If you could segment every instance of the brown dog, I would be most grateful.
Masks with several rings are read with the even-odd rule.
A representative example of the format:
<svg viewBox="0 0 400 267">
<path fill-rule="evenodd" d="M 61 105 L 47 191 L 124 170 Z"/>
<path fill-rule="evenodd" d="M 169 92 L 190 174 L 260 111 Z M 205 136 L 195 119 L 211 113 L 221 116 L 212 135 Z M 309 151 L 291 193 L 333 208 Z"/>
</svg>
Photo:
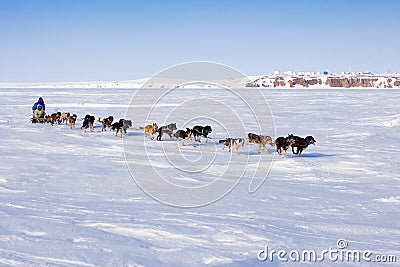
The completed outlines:
<svg viewBox="0 0 400 267">
<path fill-rule="evenodd" d="M 63 112 L 62 112 L 59 120 L 62 124 L 63 123 L 67 124 L 68 120 L 68 117 L 70 117 L 70 113 L 68 111 L 67 113 Z"/>
<path fill-rule="evenodd" d="M 75 125 L 77 119 L 77 115 L 75 114 L 68 116 L 67 119 L 71 129 L 72 129 L 76 126 Z"/>
<path fill-rule="evenodd" d="M 154 138 L 153 134 L 154 135 L 158 130 L 158 126 L 157 123 L 153 123 L 152 125 L 146 125 L 143 129 L 143 127 L 140 128 L 144 130 L 144 136 L 146 139 L 147 133 L 149 133 L 150 139 L 153 140 Z"/>
<path fill-rule="evenodd" d="M 113 122 L 114 118 L 113 116 L 108 116 L 110 117 L 104 118 L 102 121 L 100 117 L 98 121 L 102 124 L 103 128 L 102 126 L 102 131 L 106 131 L 106 128 L 111 126 Z"/>
<path fill-rule="evenodd" d="M 263 147 L 264 151 L 269 154 L 270 153 L 266 147 L 265 145 L 268 144 L 271 146 L 275 146 L 275 144 L 270 136 L 266 136 L 258 135 L 253 133 L 249 133 L 248 135 L 248 139 L 249 143 L 254 143 L 258 144 L 258 153 L 261 153 L 261 147 Z"/>
<path fill-rule="evenodd" d="M 60 124 L 61 112 L 56 112 L 58 113 L 54 113 L 50 115 L 50 121 L 51 125 L 54 125 L 56 123 Z"/>
</svg>

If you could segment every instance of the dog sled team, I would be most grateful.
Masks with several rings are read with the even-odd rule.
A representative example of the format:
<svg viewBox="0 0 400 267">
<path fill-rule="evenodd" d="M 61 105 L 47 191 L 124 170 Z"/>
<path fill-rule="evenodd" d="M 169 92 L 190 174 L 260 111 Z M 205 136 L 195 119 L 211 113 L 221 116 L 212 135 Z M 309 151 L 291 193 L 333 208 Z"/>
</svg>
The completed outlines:
<svg viewBox="0 0 400 267">
<path fill-rule="evenodd" d="M 304 138 L 290 134 L 286 137 L 278 137 L 274 142 L 270 136 L 258 135 L 250 132 L 247 137 L 247 143 L 254 143 L 258 145 L 258 153 L 261 153 L 261 147 L 266 153 L 270 153 L 266 146 L 269 145 L 276 148 L 279 155 L 286 155 L 286 151 L 291 147 L 292 149 L 292 153 L 301 157 L 302 152 L 311 144 L 315 145 L 316 141 L 311 135 Z M 197 142 L 201 142 L 201 137 L 204 137 L 207 144 L 209 139 L 208 135 L 212 133 L 212 127 L 208 125 L 206 126 L 195 125 L 192 129 L 188 128 L 185 130 L 177 130 L 176 122 L 159 128 L 156 122 L 151 125 L 147 125 L 139 128 L 144 130 L 144 135 L 146 138 L 148 133 L 151 140 L 155 139 L 153 134 L 158 133 L 156 140 L 161 141 L 164 134 L 167 134 L 171 139 L 178 138 L 182 139 L 182 146 L 185 146 L 185 141 L 188 140 L 193 147 L 194 145 L 191 137 Z M 246 139 L 244 138 L 228 138 L 219 140 L 219 143 L 223 144 L 223 150 L 227 147 L 232 154 L 234 148 L 238 154 L 239 152 L 239 148 L 245 145 Z"/>
<path fill-rule="evenodd" d="M 300 156 L 304 150 L 311 144 L 315 145 L 316 141 L 311 135 L 304 138 L 290 134 L 286 137 L 277 137 L 274 142 L 271 136 L 265 136 L 252 133 L 248 133 L 247 138 L 228 138 L 219 140 L 219 144 L 223 144 L 222 150 L 226 146 L 231 154 L 235 148 L 237 154 L 240 148 L 246 144 L 253 143 L 258 145 L 258 154 L 263 149 L 265 153 L 270 153 L 266 146 L 276 147 L 276 150 L 279 155 L 286 155 L 286 151 L 291 148 L 293 154 Z M 207 136 L 212 133 L 212 127 L 208 125 L 204 126 L 196 125 L 192 129 L 188 128 L 184 130 L 178 130 L 175 122 L 158 128 L 157 122 L 139 128 L 143 131 L 145 139 L 148 135 L 151 140 L 154 140 L 154 135 L 157 134 L 156 140 L 161 141 L 164 134 L 168 135 L 170 139 L 182 139 L 182 146 L 185 146 L 185 141 L 189 141 L 192 146 L 195 146 L 193 142 L 192 137 L 195 141 L 200 143 L 203 136 L 208 144 L 209 137 Z M 64 123 L 69 125 L 71 129 L 75 128 L 77 118 L 76 114 L 57 112 L 50 115 L 46 115 L 45 110 L 45 104 L 43 98 L 40 97 L 38 101 L 32 107 L 33 114 L 32 123 L 50 123 L 51 125 Z M 110 116 L 102 119 L 100 117 L 98 121 L 102 126 L 102 132 L 107 131 L 107 127 L 111 131 L 116 129 L 116 137 L 119 132 L 122 137 L 132 125 L 132 120 L 121 119 L 114 123 L 114 116 Z M 94 124 L 96 120 L 94 116 L 88 114 L 83 119 L 81 129 L 94 131 Z"/>
<path fill-rule="evenodd" d="M 278 137 L 274 142 L 270 136 L 257 135 L 253 133 L 249 133 L 247 139 L 247 143 L 254 143 L 258 145 L 258 153 L 261 153 L 261 149 L 262 147 L 265 153 L 270 153 L 266 146 L 267 144 L 272 147 L 276 147 L 278 155 L 286 155 L 286 151 L 291 147 L 292 149 L 292 153 L 296 155 L 301 156 L 303 150 L 307 148 L 311 144 L 315 145 L 316 141 L 312 136 L 308 136 L 304 138 L 290 134 L 286 137 Z M 235 148 L 237 153 L 238 153 L 240 147 L 244 146 L 246 142 L 246 138 L 229 138 L 218 141 L 223 144 L 223 148 L 228 147 L 231 153 Z"/>
<path fill-rule="evenodd" d="M 72 130 L 74 128 L 78 118 L 76 114 L 60 112 L 53 113 L 50 115 L 46 114 L 45 109 L 45 105 L 44 101 L 41 96 L 36 103 L 35 102 L 32 108 L 33 116 L 31 119 L 31 123 L 50 123 L 51 125 L 58 124 L 68 124 Z M 116 137 L 120 133 L 122 138 L 123 133 L 127 134 L 126 133 L 128 128 L 132 127 L 132 122 L 129 120 L 121 119 L 115 123 L 113 115 L 103 119 L 99 118 L 98 122 L 102 124 L 102 131 L 111 130 L 116 130 Z M 87 114 L 83 119 L 81 130 L 84 129 L 85 134 L 88 128 L 92 133 L 94 130 L 94 124 L 96 120 L 94 116 Z"/>
</svg>

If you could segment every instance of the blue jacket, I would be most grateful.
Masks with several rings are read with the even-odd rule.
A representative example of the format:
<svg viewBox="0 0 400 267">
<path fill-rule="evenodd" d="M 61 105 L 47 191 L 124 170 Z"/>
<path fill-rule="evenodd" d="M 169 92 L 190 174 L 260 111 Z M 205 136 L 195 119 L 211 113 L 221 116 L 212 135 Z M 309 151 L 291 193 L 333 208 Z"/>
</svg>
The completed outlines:
<svg viewBox="0 0 400 267">
<path fill-rule="evenodd" d="M 39 101 L 37 102 L 33 105 L 32 110 L 36 110 L 38 105 L 40 105 L 44 108 L 42 109 L 45 110 L 45 104 L 44 103 L 40 103 Z"/>
</svg>

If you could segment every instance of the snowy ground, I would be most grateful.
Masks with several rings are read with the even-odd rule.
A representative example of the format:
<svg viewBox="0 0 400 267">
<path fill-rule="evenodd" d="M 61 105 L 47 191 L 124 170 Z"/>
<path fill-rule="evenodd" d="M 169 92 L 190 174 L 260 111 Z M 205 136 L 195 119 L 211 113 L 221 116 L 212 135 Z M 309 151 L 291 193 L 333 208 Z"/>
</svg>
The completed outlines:
<svg viewBox="0 0 400 267">
<path fill-rule="evenodd" d="M 317 141 L 316 145 L 306 149 L 302 158 L 295 157 L 290 153 L 285 157 L 275 155 L 270 174 L 260 189 L 254 194 L 248 194 L 249 179 L 244 178 L 232 192 L 219 201 L 201 208 L 175 208 L 161 204 L 141 191 L 132 179 L 126 166 L 121 138 L 110 132 L 101 132 L 100 125 L 96 125 L 94 133 L 85 133 L 78 128 L 72 131 L 65 125 L 34 125 L 29 122 L 30 108 L 39 95 L 45 98 L 47 112 L 70 111 L 82 116 L 88 113 L 101 117 L 112 115 L 118 118 L 123 117 L 134 89 L 1 89 L 0 94 L 1 103 L 0 132 L 1 140 L 0 177 L 0 266 L 193 266 L 210 265 L 243 266 L 288 265 L 277 260 L 265 263 L 257 260 L 257 251 L 266 247 L 277 250 L 322 250 L 336 247 L 336 241 L 341 238 L 348 240 L 348 249 L 371 250 L 376 255 L 395 255 L 400 262 L 400 204 L 399 145 L 400 110 L 398 104 L 400 91 L 350 90 L 264 90 L 275 119 L 277 136 L 292 133 L 302 136 L 313 135 Z M 188 155 L 200 149 L 204 152 L 215 150 L 220 159 L 229 154 L 220 150 L 222 146 L 212 143 L 195 148 L 186 147 Z M 256 145 L 249 145 L 250 153 L 244 152 L 236 156 L 269 159 L 274 155 L 258 155 Z M 141 131 L 133 129 L 126 138 L 142 138 Z M 179 142 L 165 140 L 164 144 L 178 147 Z M 330 266 L 332 262 L 327 260 L 316 264 Z M 222 137 L 216 130 L 211 136 Z M 366 265 L 352 262 L 343 265 Z M 158 144 L 154 142 L 152 149 L 157 149 Z M 197 176 L 192 182 L 201 182 Z"/>
</svg>

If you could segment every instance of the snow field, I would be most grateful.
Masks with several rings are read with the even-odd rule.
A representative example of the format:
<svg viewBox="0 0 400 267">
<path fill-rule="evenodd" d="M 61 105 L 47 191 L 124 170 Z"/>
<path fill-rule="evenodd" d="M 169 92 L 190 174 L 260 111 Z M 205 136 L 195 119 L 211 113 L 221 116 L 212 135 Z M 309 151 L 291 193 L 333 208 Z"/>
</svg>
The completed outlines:
<svg viewBox="0 0 400 267">
<path fill-rule="evenodd" d="M 132 89 L 9 89 L 0 91 L 1 106 L 0 131 L 1 138 L 0 173 L 0 265 L 11 266 L 199 266 L 205 265 L 254 266 L 267 264 L 258 261 L 256 252 L 266 245 L 274 249 L 326 249 L 335 245 L 339 238 L 347 239 L 350 249 L 369 249 L 377 253 L 399 255 L 399 189 L 400 185 L 398 147 L 399 140 L 397 119 L 400 113 L 397 103 L 399 91 L 343 90 L 263 90 L 274 116 L 277 136 L 285 136 L 290 133 L 302 136 L 313 135 L 318 143 L 306 149 L 301 159 L 288 152 L 287 157 L 267 154 L 257 155 L 257 145 L 247 145 L 235 159 L 249 158 L 248 171 L 261 159 L 261 164 L 274 157 L 271 171 L 261 188 L 253 194 L 247 193 L 251 176 L 248 172 L 234 189 L 222 199 L 210 205 L 198 208 L 175 208 L 161 204 L 140 190 L 130 175 L 126 166 L 121 138 L 110 132 L 102 132 L 99 124 L 95 124 L 95 132 L 86 134 L 80 130 L 81 120 L 74 131 L 65 125 L 33 124 L 29 122 L 31 104 L 40 96 L 44 97 L 48 114 L 59 110 L 78 114 L 79 119 L 86 114 L 104 117 L 110 115 L 118 119 L 123 117 L 133 93 Z M 186 157 L 195 161 L 201 153 L 216 153 L 214 165 L 202 175 L 178 176 L 176 171 L 171 177 L 172 181 L 188 186 L 203 185 L 219 176 L 230 156 L 213 138 L 208 145 L 180 147 L 181 142 L 171 141 L 165 136 L 164 142 L 146 141 L 152 156 L 151 161 L 138 154 L 137 168 L 157 163 L 162 168 L 169 168 L 163 159 L 162 146 L 167 146 L 175 158 Z M 129 129 L 126 137 L 138 142 L 144 138 L 138 124 L 133 121 L 134 129 Z M 210 136 L 217 139 L 226 134 L 217 127 Z M 273 262 L 273 265 L 285 265 L 290 263 Z M 319 265 L 331 266 L 332 262 L 324 262 Z"/>
</svg>

